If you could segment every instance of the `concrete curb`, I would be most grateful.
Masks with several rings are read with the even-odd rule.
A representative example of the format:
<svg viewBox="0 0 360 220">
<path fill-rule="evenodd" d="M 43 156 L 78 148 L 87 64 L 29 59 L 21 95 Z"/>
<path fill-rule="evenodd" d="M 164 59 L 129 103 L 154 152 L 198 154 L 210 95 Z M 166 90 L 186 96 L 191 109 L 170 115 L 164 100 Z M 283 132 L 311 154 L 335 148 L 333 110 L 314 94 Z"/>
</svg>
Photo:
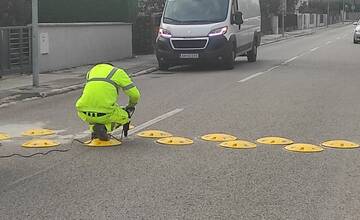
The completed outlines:
<svg viewBox="0 0 360 220">
<path fill-rule="evenodd" d="M 78 84 L 66 87 L 59 89 L 55 89 L 45 92 L 41 92 L 40 91 L 39 96 L 43 98 L 56 95 L 67 93 L 73 91 L 78 90 L 83 88 L 85 84 L 83 83 L 79 84 Z M 147 69 L 146 69 L 133 74 L 130 74 L 131 77 L 135 77 L 143 75 L 149 74 L 158 70 L 158 68 L 156 67 L 152 67 Z"/>
<path fill-rule="evenodd" d="M 40 91 L 39 96 L 43 98 L 47 97 L 61 94 L 73 91 L 80 89 L 84 87 L 84 83 L 80 83 L 82 84 L 78 84 L 66 87 L 59 89 L 54 89 L 47 92 L 41 92 Z"/>
<path fill-rule="evenodd" d="M 147 69 L 146 69 L 130 75 L 131 77 L 135 77 L 143 75 L 149 74 L 158 70 L 158 67 L 152 67 Z"/>
<path fill-rule="evenodd" d="M 315 31 L 311 31 L 313 32 L 305 33 L 297 34 L 286 37 L 281 37 L 274 40 L 272 40 L 268 42 L 262 43 L 260 44 L 261 46 L 270 44 L 282 41 L 291 39 L 304 36 L 311 35 L 315 33 Z"/>
</svg>

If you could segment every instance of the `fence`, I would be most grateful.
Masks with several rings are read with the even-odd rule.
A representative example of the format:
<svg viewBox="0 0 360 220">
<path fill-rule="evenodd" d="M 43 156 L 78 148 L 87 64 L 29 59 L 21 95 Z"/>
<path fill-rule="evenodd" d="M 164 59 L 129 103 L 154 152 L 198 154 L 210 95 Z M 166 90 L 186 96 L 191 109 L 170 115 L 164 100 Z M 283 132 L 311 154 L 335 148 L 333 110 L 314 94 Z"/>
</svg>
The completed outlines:
<svg viewBox="0 0 360 220">
<path fill-rule="evenodd" d="M 15 73 L 25 73 L 31 71 L 31 27 L 27 26 L 22 26 L 20 27 L 0 27 L 0 75 L 10 74 Z"/>
<path fill-rule="evenodd" d="M 154 13 L 150 16 L 138 16 L 133 25 L 133 49 L 135 54 L 149 54 L 154 52 L 155 42 L 158 32 L 161 20 L 162 13 Z"/>
<path fill-rule="evenodd" d="M 327 14 L 314 14 L 306 13 L 304 14 L 297 14 L 297 22 L 298 26 L 297 29 L 300 30 L 318 27 L 326 26 L 328 18 Z"/>
<path fill-rule="evenodd" d="M 360 18 L 360 12 L 347 12 L 346 15 L 346 20 L 354 21 L 358 21 Z"/>
<path fill-rule="evenodd" d="M 292 31 L 297 29 L 297 15 L 293 14 L 287 14 L 285 17 L 285 23 L 284 21 L 285 27 L 285 31 Z M 280 14 L 278 17 L 278 27 L 281 28 L 282 28 L 282 17 Z"/>
</svg>

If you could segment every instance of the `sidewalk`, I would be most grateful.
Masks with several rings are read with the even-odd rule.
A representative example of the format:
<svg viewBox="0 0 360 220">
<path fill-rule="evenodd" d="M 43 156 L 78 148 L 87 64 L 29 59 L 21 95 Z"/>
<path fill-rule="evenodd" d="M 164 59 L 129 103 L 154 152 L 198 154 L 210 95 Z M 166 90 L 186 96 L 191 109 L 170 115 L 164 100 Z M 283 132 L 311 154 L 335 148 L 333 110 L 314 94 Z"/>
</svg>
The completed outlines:
<svg viewBox="0 0 360 220">
<path fill-rule="evenodd" d="M 284 37 L 283 38 L 282 34 L 278 34 L 266 35 L 262 36 L 261 45 L 264 45 L 280 41 L 288 39 L 295 37 L 297 37 L 314 34 L 316 32 L 315 29 L 307 29 L 305 30 L 299 30 L 290 32 L 286 32 Z"/>
<path fill-rule="evenodd" d="M 326 26 L 313 28 L 310 29 L 298 30 L 290 32 L 286 32 L 284 37 L 280 34 L 266 35 L 262 36 L 262 40 L 261 45 L 264 45 L 276 42 L 293 38 L 298 37 L 309 35 L 316 33 L 318 31 L 327 29 L 331 28 L 335 28 L 345 26 L 350 24 L 353 22 L 345 22 L 345 24 L 339 23 L 334 24 L 330 25 L 327 28 Z"/>
<path fill-rule="evenodd" d="M 37 88 L 32 87 L 32 75 L 14 75 L 4 76 L 0 80 L 0 108 L 18 101 L 50 96 L 64 93 L 82 88 L 85 81 L 85 75 L 92 65 L 87 65 L 68 69 L 45 73 L 39 75 L 40 82 L 40 86 Z M 142 55 L 127 59 L 111 62 L 116 66 L 120 67 L 126 70 L 128 74 L 134 77 L 140 75 L 157 70 L 157 62 L 154 55 Z"/>
</svg>

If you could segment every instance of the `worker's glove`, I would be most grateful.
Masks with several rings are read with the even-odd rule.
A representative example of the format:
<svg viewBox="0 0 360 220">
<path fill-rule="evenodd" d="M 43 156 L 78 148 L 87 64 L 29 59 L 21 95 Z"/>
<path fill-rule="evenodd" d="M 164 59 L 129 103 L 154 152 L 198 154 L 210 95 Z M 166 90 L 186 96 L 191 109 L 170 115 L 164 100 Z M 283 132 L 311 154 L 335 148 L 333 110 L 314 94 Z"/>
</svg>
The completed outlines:
<svg viewBox="0 0 360 220">
<path fill-rule="evenodd" d="M 135 106 L 127 106 L 125 109 L 125 110 L 128 114 L 129 118 L 131 118 L 131 117 L 135 111 Z"/>
<path fill-rule="evenodd" d="M 135 106 L 128 105 L 124 110 L 128 113 L 128 118 L 131 118 L 133 114 L 135 111 Z M 128 132 L 130 128 L 130 122 L 128 123 L 123 125 L 123 133 L 126 138 L 128 136 Z"/>
</svg>

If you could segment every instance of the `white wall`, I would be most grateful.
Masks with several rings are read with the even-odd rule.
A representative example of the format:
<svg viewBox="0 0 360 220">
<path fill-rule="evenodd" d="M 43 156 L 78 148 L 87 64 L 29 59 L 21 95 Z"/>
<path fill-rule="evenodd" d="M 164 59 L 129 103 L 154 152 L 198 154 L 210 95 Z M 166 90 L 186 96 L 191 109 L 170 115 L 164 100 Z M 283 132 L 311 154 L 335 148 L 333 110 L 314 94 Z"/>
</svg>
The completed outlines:
<svg viewBox="0 0 360 220">
<path fill-rule="evenodd" d="M 132 56 L 132 25 L 127 23 L 71 23 L 67 24 L 40 24 L 39 27 L 40 43 L 40 55 L 39 60 L 40 68 L 40 72 L 44 72 L 79 66 L 89 64 L 93 64 L 98 62 L 118 60 L 124 58 Z"/>
</svg>

